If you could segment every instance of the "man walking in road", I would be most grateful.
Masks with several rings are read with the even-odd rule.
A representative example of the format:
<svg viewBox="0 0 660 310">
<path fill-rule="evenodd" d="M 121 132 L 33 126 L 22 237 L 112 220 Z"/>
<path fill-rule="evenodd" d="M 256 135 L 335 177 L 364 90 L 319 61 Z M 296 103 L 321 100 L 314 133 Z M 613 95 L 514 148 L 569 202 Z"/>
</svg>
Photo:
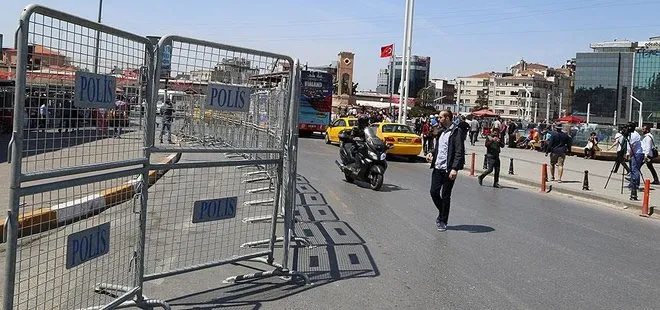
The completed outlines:
<svg viewBox="0 0 660 310">
<path fill-rule="evenodd" d="M 494 171 L 494 180 L 493 187 L 498 188 L 502 188 L 499 184 L 500 164 L 500 158 L 499 156 L 501 148 L 504 147 L 504 142 L 500 140 L 500 131 L 498 127 L 492 129 L 491 135 L 486 138 L 485 147 L 486 145 L 486 156 L 488 169 L 478 177 L 478 182 L 481 186 L 484 178 L 492 172 Z"/>
<path fill-rule="evenodd" d="M 443 110 L 439 116 L 439 126 L 434 126 L 435 136 L 435 147 L 432 154 L 428 154 L 426 158 L 431 164 L 432 173 L 430 194 L 435 205 L 439 212 L 436 222 L 437 229 L 442 232 L 447 230 L 447 226 L 450 207 L 451 192 L 458 174 L 458 171 L 463 169 L 465 160 L 464 156 L 465 150 L 464 140 L 460 129 L 452 121 L 453 115 L 451 111 Z"/>
<path fill-rule="evenodd" d="M 660 180 L 658 179 L 658 175 L 656 171 L 653 166 L 652 160 L 658 156 L 656 147 L 654 141 L 653 136 L 650 132 L 650 127 L 647 125 L 643 127 L 643 132 L 644 136 L 641 143 L 644 155 L 644 161 L 647 167 L 650 171 L 652 175 L 653 179 L 652 184 L 656 185 L 660 185 Z"/>
<path fill-rule="evenodd" d="M 562 130 L 561 125 L 557 125 L 555 131 L 551 136 L 548 147 L 545 152 L 546 157 L 551 151 L 550 162 L 551 180 L 554 181 L 555 179 L 555 164 L 558 168 L 559 176 L 558 182 L 561 183 L 563 175 L 565 158 L 567 151 L 571 149 L 572 143 L 572 139 L 566 134 Z"/>
</svg>

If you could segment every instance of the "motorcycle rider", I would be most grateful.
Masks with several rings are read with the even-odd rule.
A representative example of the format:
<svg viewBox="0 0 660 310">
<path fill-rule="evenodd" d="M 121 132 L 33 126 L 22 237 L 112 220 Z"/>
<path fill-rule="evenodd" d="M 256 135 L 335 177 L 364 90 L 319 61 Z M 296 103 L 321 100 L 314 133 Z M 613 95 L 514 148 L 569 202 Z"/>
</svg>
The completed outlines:
<svg viewBox="0 0 660 310">
<path fill-rule="evenodd" d="M 356 154 L 358 150 L 356 143 L 356 139 L 361 139 L 363 142 L 365 139 L 364 129 L 368 127 L 369 123 L 369 117 L 363 114 L 359 116 L 357 122 L 357 126 L 354 127 L 349 131 L 347 133 L 351 139 L 352 142 L 346 142 L 341 146 L 345 149 L 346 153 L 350 155 L 350 163 L 343 163 L 345 164 L 349 164 L 355 161 Z"/>
</svg>

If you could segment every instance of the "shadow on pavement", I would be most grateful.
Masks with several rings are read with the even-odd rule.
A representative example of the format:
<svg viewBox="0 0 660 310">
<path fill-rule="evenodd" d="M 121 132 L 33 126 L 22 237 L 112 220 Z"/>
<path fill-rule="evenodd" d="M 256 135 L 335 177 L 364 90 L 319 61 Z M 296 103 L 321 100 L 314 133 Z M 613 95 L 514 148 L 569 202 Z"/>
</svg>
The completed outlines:
<svg viewBox="0 0 660 310">
<path fill-rule="evenodd" d="M 519 188 L 510 186 L 501 185 L 501 189 L 508 189 L 515 190 L 519 190 Z"/>
<path fill-rule="evenodd" d="M 485 233 L 494 231 L 495 229 L 489 226 L 479 225 L 457 225 L 455 226 L 447 226 L 447 230 L 458 231 L 463 231 L 471 233 Z"/>
<path fill-rule="evenodd" d="M 384 184 L 380 190 L 380 191 L 385 192 L 392 192 L 405 190 L 409 190 L 410 189 L 399 187 L 401 186 L 389 184 Z"/>
<path fill-rule="evenodd" d="M 325 198 L 303 176 L 298 176 L 297 181 L 294 237 L 304 238 L 310 246 L 292 242 L 291 256 L 291 269 L 306 275 L 313 285 L 305 285 L 299 281 L 295 282 L 286 282 L 277 278 L 258 279 L 223 285 L 212 289 L 167 300 L 170 306 L 199 309 L 215 309 L 225 307 L 239 307 L 247 309 L 260 309 L 265 302 L 278 300 L 329 284 L 344 280 L 356 278 L 372 278 L 380 275 L 375 262 L 365 242 L 349 224 L 340 220 Z M 233 265 L 243 266 L 258 272 L 267 271 L 267 268 L 255 267 L 240 262 Z"/>
<path fill-rule="evenodd" d="M 112 137 L 112 128 L 108 129 L 107 134 L 101 134 L 95 129 L 85 128 L 79 129 L 59 132 L 55 129 L 49 129 L 44 132 L 34 130 L 24 131 L 23 135 L 24 145 L 24 151 L 23 156 L 32 156 L 63 149 Z M 7 162 L 8 150 L 8 145 L 11 138 L 11 134 L 2 134 L 0 137 L 0 163 Z M 128 134 L 135 131 L 135 129 L 123 128 L 121 134 Z"/>
</svg>

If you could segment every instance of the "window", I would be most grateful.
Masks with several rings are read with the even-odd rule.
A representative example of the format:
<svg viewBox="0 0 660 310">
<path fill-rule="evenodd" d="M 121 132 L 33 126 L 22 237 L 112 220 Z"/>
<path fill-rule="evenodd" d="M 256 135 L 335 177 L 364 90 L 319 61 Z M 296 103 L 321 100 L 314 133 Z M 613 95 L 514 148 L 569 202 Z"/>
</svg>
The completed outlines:
<svg viewBox="0 0 660 310">
<path fill-rule="evenodd" d="M 358 120 L 352 119 L 348 121 L 350 127 L 353 127 L 357 125 L 357 121 Z"/>
<path fill-rule="evenodd" d="M 387 124 L 382 126 L 382 132 L 385 133 L 413 133 L 411 129 L 406 125 L 391 124 Z"/>
<path fill-rule="evenodd" d="M 517 100 L 511 100 L 510 103 L 510 105 L 517 105 Z"/>
<path fill-rule="evenodd" d="M 465 99 L 465 102 L 466 104 L 470 104 L 470 99 Z"/>
<path fill-rule="evenodd" d="M 468 94 L 471 94 L 471 90 L 466 90 L 467 95 Z"/>
<path fill-rule="evenodd" d="M 346 126 L 346 122 L 344 120 L 340 119 L 341 120 L 336 120 L 333 125 L 333 127 L 344 127 Z"/>
<path fill-rule="evenodd" d="M 508 113 L 509 111 L 509 115 L 517 115 L 517 111 L 515 110 L 509 110 Z"/>
</svg>

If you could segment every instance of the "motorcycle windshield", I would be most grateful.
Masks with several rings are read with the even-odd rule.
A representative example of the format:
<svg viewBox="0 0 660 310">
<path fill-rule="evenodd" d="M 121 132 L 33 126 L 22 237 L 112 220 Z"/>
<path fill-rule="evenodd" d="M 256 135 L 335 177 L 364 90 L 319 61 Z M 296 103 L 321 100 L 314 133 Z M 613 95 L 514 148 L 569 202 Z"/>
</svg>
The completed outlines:
<svg viewBox="0 0 660 310">
<path fill-rule="evenodd" d="M 375 150 L 382 151 L 386 149 L 386 145 L 384 141 L 379 138 L 376 134 L 376 129 L 372 127 L 368 127 L 364 129 L 364 132 L 366 140 L 366 141 L 370 148 L 374 149 Z"/>
</svg>

